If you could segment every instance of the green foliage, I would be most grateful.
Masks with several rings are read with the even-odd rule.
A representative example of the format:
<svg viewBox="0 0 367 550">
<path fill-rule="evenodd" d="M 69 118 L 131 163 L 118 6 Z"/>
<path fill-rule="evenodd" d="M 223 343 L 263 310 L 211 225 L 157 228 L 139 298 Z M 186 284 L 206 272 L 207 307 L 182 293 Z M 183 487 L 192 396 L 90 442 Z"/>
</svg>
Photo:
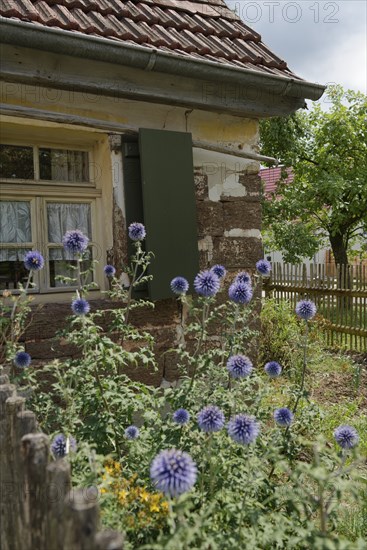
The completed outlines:
<svg viewBox="0 0 367 550">
<path fill-rule="evenodd" d="M 263 304 L 260 316 L 261 326 L 261 333 L 259 353 L 261 365 L 270 359 L 278 362 L 286 369 L 296 368 L 300 363 L 300 358 L 299 347 L 301 339 L 301 328 L 288 301 L 279 301 L 272 298 L 266 300 Z"/>
<path fill-rule="evenodd" d="M 26 328 L 26 323 L 31 309 L 30 307 L 33 297 L 27 293 L 29 286 L 34 286 L 31 282 L 31 272 L 26 286 L 19 284 L 18 294 L 13 294 L 8 290 L 4 290 L 0 302 L 0 365 L 4 362 L 15 356 L 16 351 L 20 351 L 18 342 Z"/>
<path fill-rule="evenodd" d="M 302 256 L 311 257 L 317 248 L 324 244 L 325 239 L 328 239 L 335 255 L 337 263 L 343 263 L 349 246 L 356 233 L 367 229 L 367 188 L 365 184 L 367 180 L 367 120 L 365 115 L 367 108 L 367 97 L 360 92 L 345 91 L 339 86 L 332 86 L 326 91 L 330 102 L 330 109 L 325 113 L 318 102 L 314 104 L 309 112 L 299 112 L 287 118 L 265 120 L 261 122 L 262 154 L 277 156 L 285 167 L 292 167 L 294 178 L 293 184 L 286 184 L 283 179 L 278 185 L 276 198 L 271 201 L 264 201 L 264 222 L 271 236 L 270 241 L 274 249 L 285 251 L 288 260 L 300 261 Z"/>
</svg>

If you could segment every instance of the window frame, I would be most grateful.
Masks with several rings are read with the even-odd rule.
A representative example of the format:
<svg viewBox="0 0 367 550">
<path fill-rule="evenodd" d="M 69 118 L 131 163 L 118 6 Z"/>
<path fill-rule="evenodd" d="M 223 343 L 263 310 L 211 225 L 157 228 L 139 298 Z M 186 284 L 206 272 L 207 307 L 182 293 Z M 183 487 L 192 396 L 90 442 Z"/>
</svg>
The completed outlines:
<svg viewBox="0 0 367 550">
<path fill-rule="evenodd" d="M 54 142 L 46 143 L 42 140 L 36 140 L 32 142 L 28 140 L 8 140 L 5 138 L 1 144 L 4 145 L 30 147 L 33 149 L 33 169 L 35 178 L 31 179 L 13 178 L 2 178 L 0 174 L 0 182 L 7 184 L 17 184 L 21 183 L 25 185 L 29 185 L 54 186 L 66 186 L 74 188 L 77 187 L 96 188 L 95 180 L 96 176 L 94 168 L 93 157 L 93 147 L 89 146 L 82 147 L 82 146 L 72 144 L 72 148 L 65 144 L 57 144 Z M 79 151 L 87 153 L 88 157 L 88 167 L 89 181 L 74 182 L 59 180 L 50 180 L 40 179 L 39 150 L 44 148 L 47 149 L 57 149 L 73 151 Z"/>
<path fill-rule="evenodd" d="M 5 135 L 1 142 L 5 145 L 33 147 L 33 159 L 34 179 L 2 178 L 0 174 L 1 191 L 0 200 L 14 202 L 30 202 L 31 228 L 31 243 L 0 243 L 1 248 L 6 249 L 16 248 L 37 249 L 45 256 L 45 268 L 33 274 L 33 281 L 36 285 L 35 289 L 30 289 L 31 294 L 38 295 L 74 293 L 77 286 L 59 287 L 50 287 L 49 256 L 48 252 L 51 247 L 48 241 L 47 202 L 90 204 L 91 226 L 91 236 L 89 245 L 93 252 L 93 259 L 97 259 L 100 248 L 96 240 L 96 236 L 99 232 L 97 227 L 98 223 L 97 206 L 102 197 L 102 190 L 96 187 L 95 174 L 93 159 L 94 155 L 94 148 L 92 144 L 78 145 L 73 143 L 69 145 L 64 142 L 37 140 L 32 141 L 12 138 L 8 140 Z M 39 167 L 39 148 L 68 150 L 73 151 L 82 151 L 88 153 L 88 160 L 89 182 L 68 182 L 56 180 L 43 180 L 39 179 L 40 172 Z M 103 290 L 103 280 L 99 271 L 94 264 L 93 269 L 93 280 L 97 286 L 92 292 Z M 19 290 L 12 289 L 12 293 L 19 293 Z"/>
</svg>

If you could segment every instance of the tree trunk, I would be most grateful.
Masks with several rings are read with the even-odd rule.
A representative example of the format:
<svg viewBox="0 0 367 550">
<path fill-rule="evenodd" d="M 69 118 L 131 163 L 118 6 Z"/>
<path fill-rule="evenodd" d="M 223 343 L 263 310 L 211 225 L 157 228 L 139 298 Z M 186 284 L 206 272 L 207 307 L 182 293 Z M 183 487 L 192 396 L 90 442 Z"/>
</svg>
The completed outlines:
<svg viewBox="0 0 367 550">
<path fill-rule="evenodd" d="M 348 260 L 347 250 L 345 242 L 345 238 L 341 232 L 329 236 L 331 245 L 336 265 L 337 281 L 337 285 L 339 289 L 352 289 L 352 280 Z M 347 316 L 351 310 L 352 306 L 352 298 L 348 296 L 339 296 L 337 299 L 337 308 Z"/>
<path fill-rule="evenodd" d="M 335 263 L 341 265 L 348 265 L 348 257 L 344 239 L 342 233 L 337 233 L 334 235 L 329 235 L 329 238 L 333 254 L 335 259 Z"/>
</svg>

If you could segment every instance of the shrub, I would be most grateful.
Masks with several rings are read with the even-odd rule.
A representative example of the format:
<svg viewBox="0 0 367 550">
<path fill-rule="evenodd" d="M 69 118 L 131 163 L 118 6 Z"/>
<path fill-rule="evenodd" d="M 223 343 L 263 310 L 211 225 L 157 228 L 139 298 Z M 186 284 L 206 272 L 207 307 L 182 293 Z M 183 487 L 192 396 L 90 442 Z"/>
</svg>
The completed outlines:
<svg viewBox="0 0 367 550">
<path fill-rule="evenodd" d="M 286 369 L 295 368 L 299 363 L 300 358 L 299 349 L 302 334 L 301 327 L 288 301 L 282 301 L 278 302 L 273 298 L 269 298 L 263 303 L 260 316 L 261 326 L 261 330 L 259 354 L 259 359 L 261 363 L 265 363 L 270 358 L 279 363 Z"/>
</svg>

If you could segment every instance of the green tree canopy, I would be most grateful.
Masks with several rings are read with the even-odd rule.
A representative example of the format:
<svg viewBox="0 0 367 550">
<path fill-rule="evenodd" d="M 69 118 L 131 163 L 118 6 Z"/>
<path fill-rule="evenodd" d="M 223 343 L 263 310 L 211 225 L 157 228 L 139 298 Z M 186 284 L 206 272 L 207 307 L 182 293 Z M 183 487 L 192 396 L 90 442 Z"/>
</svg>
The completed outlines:
<svg viewBox="0 0 367 550">
<path fill-rule="evenodd" d="M 336 262 L 342 264 L 348 263 L 348 248 L 356 235 L 367 232 L 367 96 L 359 92 L 344 91 L 341 86 L 331 86 L 326 92 L 331 108 L 323 112 L 320 103 L 314 103 L 310 111 L 298 112 L 289 117 L 263 120 L 261 124 L 262 154 L 277 157 L 285 168 L 291 166 L 294 173 L 294 180 L 290 185 L 285 182 L 286 170 L 271 201 L 264 201 L 264 223 L 273 248 L 283 251 L 286 261 L 298 262 L 302 256 L 311 257 L 326 241 L 330 243 Z"/>
</svg>

